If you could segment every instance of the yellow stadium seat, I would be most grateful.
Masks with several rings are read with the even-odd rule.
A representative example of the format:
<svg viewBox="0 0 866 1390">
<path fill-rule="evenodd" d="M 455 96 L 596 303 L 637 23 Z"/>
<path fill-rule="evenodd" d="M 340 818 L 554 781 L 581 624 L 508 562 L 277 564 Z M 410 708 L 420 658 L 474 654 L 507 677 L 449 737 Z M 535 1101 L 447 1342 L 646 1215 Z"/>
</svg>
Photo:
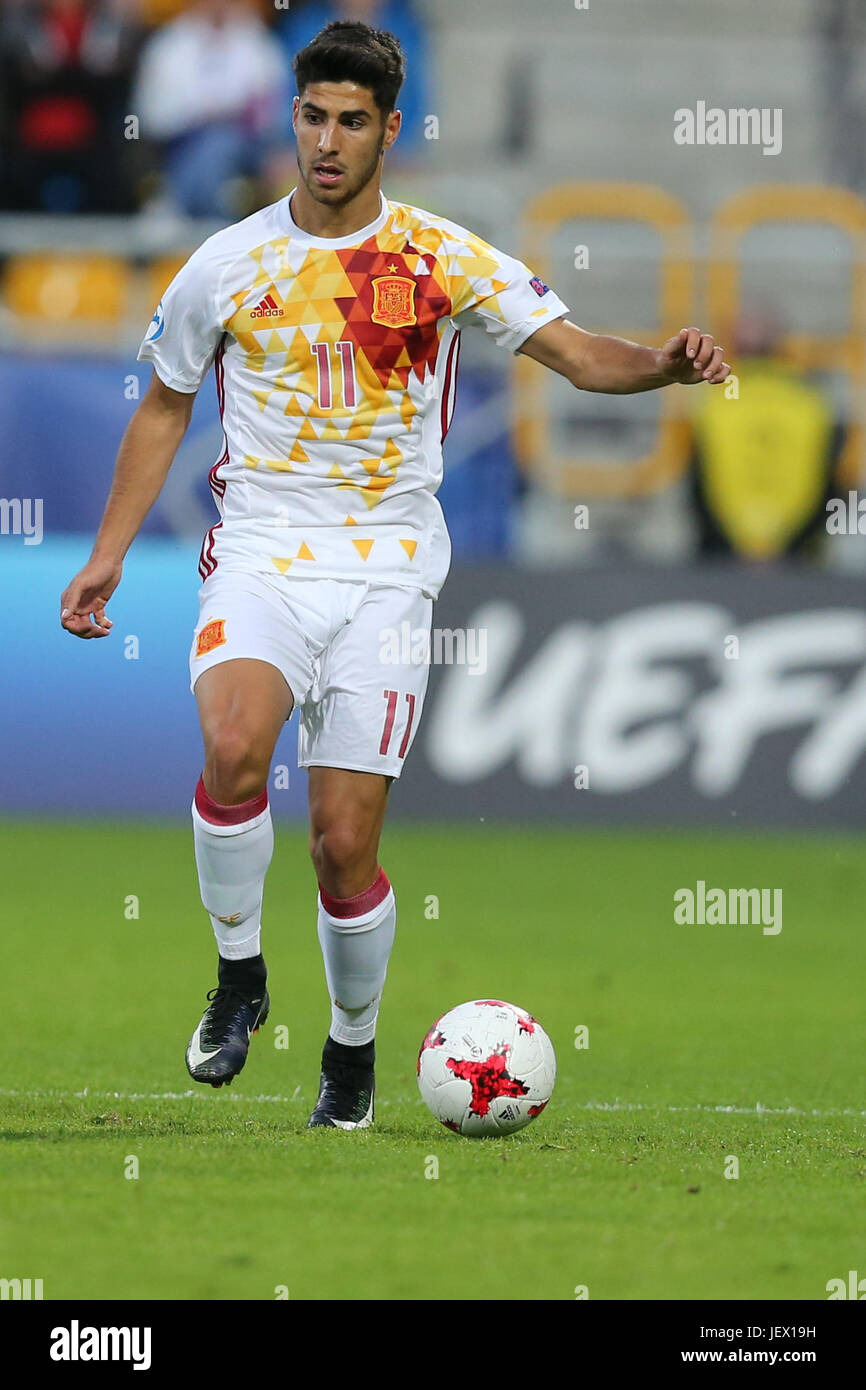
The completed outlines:
<svg viewBox="0 0 866 1390">
<path fill-rule="evenodd" d="M 685 205 L 661 189 L 647 184 L 606 182 L 565 182 L 547 189 L 532 200 L 525 211 L 523 258 L 543 280 L 548 276 L 554 236 L 572 220 L 596 220 L 643 224 L 656 232 L 660 243 L 658 329 L 648 335 L 627 324 L 609 325 L 603 330 L 654 346 L 692 320 L 693 284 L 692 220 Z M 598 460 L 562 454 L 553 440 L 552 413 L 548 405 L 552 373 L 539 373 L 536 364 L 524 354 L 514 358 L 513 439 L 519 465 L 554 492 L 573 498 L 641 496 L 661 489 L 683 472 L 687 464 L 689 438 L 685 421 L 678 416 L 676 398 L 661 392 L 656 438 L 650 451 L 640 458 Z"/>
<path fill-rule="evenodd" d="M 187 255 L 161 257 L 153 262 L 147 269 L 148 299 L 155 306 L 161 299 L 167 287 L 192 253 L 192 247 Z"/>
<path fill-rule="evenodd" d="M 173 18 L 189 8 L 189 0 L 140 0 L 140 9 L 144 22 L 149 25 L 157 25 Z"/>
<path fill-rule="evenodd" d="M 190 0 L 139 0 L 139 9 L 144 21 L 148 25 L 156 25 L 169 21 L 190 8 Z M 273 6 L 265 0 L 245 0 L 246 7 L 265 17 L 272 11 Z"/>
<path fill-rule="evenodd" d="M 7 309 L 24 319 L 58 323 L 83 320 L 106 323 L 118 321 L 125 312 L 130 280 L 128 264 L 120 257 L 102 256 L 34 254 L 14 256 L 7 264 L 3 284 L 3 298 Z"/>
</svg>

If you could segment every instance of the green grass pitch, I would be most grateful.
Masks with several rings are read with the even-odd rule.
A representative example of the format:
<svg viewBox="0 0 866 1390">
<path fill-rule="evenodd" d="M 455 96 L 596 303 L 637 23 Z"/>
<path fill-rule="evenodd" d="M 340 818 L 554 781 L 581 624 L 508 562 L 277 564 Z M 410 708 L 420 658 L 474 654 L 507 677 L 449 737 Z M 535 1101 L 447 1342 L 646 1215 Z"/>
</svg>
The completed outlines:
<svg viewBox="0 0 866 1390">
<path fill-rule="evenodd" d="M 306 1131 L 328 1015 L 315 927 L 314 886 L 302 828 L 280 827 L 264 908 L 273 1011 L 231 1089 L 195 1088 L 184 1070 L 184 1048 L 215 979 L 214 945 L 197 894 L 190 834 L 184 826 L 6 823 L 0 824 L 6 921 L 0 1167 L 0 1276 L 42 1278 L 45 1299 L 273 1299 L 283 1287 L 291 1299 L 573 1299 L 583 1286 L 591 1299 L 826 1299 L 827 1280 L 866 1270 L 863 980 L 866 859 L 853 838 L 515 829 L 492 826 L 387 829 L 381 857 L 397 890 L 400 924 L 380 1021 L 376 1128 L 370 1132 Z M 446 1009 L 473 996 L 506 998 L 536 1014 L 552 1037 L 560 1068 L 554 1099 L 540 1119 L 513 1137 L 472 1142 L 434 1122 L 418 1097 L 414 1060 L 427 1027 Z M 783 930 L 771 937 L 758 926 L 682 926 L 673 921 L 673 893 L 702 879 L 710 886 L 782 888 Z M 279 1027 L 288 1029 L 289 1049 L 276 1047 Z M 131 894 L 138 900 L 138 920 L 126 915 Z M 573 1045 L 582 1024 L 590 1046 Z"/>
</svg>

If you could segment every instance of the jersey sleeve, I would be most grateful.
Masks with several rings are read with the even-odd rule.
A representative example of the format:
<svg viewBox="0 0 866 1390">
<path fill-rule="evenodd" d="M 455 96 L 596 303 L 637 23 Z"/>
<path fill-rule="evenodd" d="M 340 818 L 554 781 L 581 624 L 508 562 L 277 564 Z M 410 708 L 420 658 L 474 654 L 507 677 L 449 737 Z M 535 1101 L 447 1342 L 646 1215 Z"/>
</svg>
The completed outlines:
<svg viewBox="0 0 866 1390">
<path fill-rule="evenodd" d="M 198 390 L 213 361 L 224 327 L 218 308 L 217 287 L 218 267 L 205 244 L 194 253 L 177 274 L 163 295 L 138 351 L 137 360 L 151 362 L 164 385 L 181 392 L 192 393 Z"/>
<path fill-rule="evenodd" d="M 464 232 L 459 246 L 449 246 L 449 282 L 452 304 L 452 319 L 458 328 L 470 325 L 482 326 L 501 347 L 516 352 L 531 335 L 546 324 L 562 317 L 569 312 L 568 306 L 523 262 L 497 250 L 471 233 Z"/>
</svg>

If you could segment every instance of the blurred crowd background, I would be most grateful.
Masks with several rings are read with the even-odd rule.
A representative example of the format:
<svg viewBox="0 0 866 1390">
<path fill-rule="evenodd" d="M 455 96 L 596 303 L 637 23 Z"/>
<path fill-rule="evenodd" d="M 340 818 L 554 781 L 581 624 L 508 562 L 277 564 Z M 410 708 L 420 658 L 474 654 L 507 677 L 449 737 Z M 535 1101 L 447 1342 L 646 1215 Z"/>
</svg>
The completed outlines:
<svg viewBox="0 0 866 1390">
<path fill-rule="evenodd" d="M 399 0 L 351 0 L 335 6 L 312 0 L 277 6 L 264 0 L 5 0 L 0 9 L 4 141 L 9 155 L 0 196 L 4 210 L 50 213 L 122 213 L 168 211 L 192 217 L 232 220 L 283 194 L 287 167 L 294 54 L 335 14 L 364 19 L 399 34 L 412 69 L 403 100 L 405 122 L 398 160 L 417 154 L 428 60 L 425 27 L 410 4 Z M 131 132 L 127 121 L 135 114 L 140 126 Z"/>
<path fill-rule="evenodd" d="M 355 17 L 396 32 L 408 56 L 403 133 L 387 164 L 385 192 L 454 219 L 526 260 L 556 288 L 582 326 L 656 343 L 688 322 L 705 324 L 723 342 L 736 373 L 735 394 L 667 392 L 625 399 L 582 395 L 525 362 L 510 363 L 476 335 L 465 334 L 460 395 L 443 494 L 458 556 L 573 565 L 625 557 L 663 562 L 725 557 L 759 564 L 782 558 L 858 571 L 866 566 L 866 537 L 827 534 L 825 503 L 860 486 L 864 463 L 866 163 L 861 135 L 866 99 L 866 10 L 860 0 L 733 0 L 716 9 L 675 0 L 626 0 L 580 8 L 569 0 L 471 0 L 84 0 L 0 0 L 0 425 L 13 448 L 0 465 L 0 493 L 42 488 L 50 531 L 89 531 L 98 519 L 120 432 L 135 401 L 134 352 L 167 281 L 205 235 L 286 194 L 296 171 L 290 124 L 293 56 L 331 17 Z M 169 488 L 147 529 L 193 537 L 210 521 L 204 479 L 215 444 L 215 413 L 202 404 Z M 673 113 L 700 103 L 782 111 L 782 147 L 677 145 Z M 22 406 L 42 390 L 37 421 Z"/>
</svg>

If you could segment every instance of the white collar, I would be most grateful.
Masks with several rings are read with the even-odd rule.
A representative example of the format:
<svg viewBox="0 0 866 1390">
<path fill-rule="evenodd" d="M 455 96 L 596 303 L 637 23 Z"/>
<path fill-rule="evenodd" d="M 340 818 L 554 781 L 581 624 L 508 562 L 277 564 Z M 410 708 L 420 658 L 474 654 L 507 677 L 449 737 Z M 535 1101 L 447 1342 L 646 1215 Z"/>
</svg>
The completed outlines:
<svg viewBox="0 0 866 1390">
<path fill-rule="evenodd" d="M 296 189 L 292 189 L 284 201 L 284 214 L 287 231 L 293 242 L 313 247 L 336 250 L 358 245 L 381 230 L 387 219 L 389 211 L 387 199 L 380 189 L 380 210 L 376 218 L 364 227 L 343 237 L 321 237 L 313 236 L 297 226 L 292 217 L 290 203 Z"/>
</svg>

